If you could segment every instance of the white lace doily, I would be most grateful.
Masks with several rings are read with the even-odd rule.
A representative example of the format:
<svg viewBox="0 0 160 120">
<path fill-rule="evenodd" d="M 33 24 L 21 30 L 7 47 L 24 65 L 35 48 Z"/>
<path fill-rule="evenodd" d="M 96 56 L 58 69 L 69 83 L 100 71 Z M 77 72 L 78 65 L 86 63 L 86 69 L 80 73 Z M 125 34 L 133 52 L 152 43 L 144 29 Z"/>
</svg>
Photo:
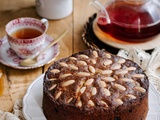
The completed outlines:
<svg viewBox="0 0 160 120">
<path fill-rule="evenodd" d="M 153 83 L 153 84 L 158 91 L 160 91 L 160 47 L 156 47 L 158 48 L 155 48 L 151 54 L 148 53 L 144 51 L 139 48 L 134 48 L 127 50 L 120 50 L 117 55 L 123 57 L 127 59 L 129 59 L 137 63 L 145 72 L 148 77 L 150 82 Z"/>
</svg>

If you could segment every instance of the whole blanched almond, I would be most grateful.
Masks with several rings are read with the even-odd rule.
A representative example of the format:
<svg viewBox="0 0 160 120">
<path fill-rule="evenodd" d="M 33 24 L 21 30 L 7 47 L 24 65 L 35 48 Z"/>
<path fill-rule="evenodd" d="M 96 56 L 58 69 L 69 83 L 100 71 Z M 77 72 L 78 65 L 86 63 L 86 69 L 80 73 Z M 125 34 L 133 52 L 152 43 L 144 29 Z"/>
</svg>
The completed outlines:
<svg viewBox="0 0 160 120">
<path fill-rule="evenodd" d="M 114 102 L 118 105 L 122 105 L 123 103 L 124 102 L 120 99 L 116 99 Z"/>
<path fill-rule="evenodd" d="M 60 79 L 73 75 L 69 73 L 65 74 L 63 74 L 59 76 Z"/>
<path fill-rule="evenodd" d="M 81 72 L 77 73 L 77 76 L 90 76 L 90 73 L 84 72 Z"/>
<path fill-rule="evenodd" d="M 53 69 L 49 72 L 51 72 L 55 74 L 60 72 L 60 70 L 58 69 Z"/>
<path fill-rule="evenodd" d="M 121 70 L 117 70 L 116 73 L 118 75 L 123 75 L 128 73 L 128 71 L 126 70 L 119 69 Z"/>
<path fill-rule="evenodd" d="M 49 89 L 49 91 L 53 90 L 57 85 L 58 84 L 53 84 Z"/>
<path fill-rule="evenodd" d="M 84 61 L 77 61 L 78 65 L 85 66 L 88 64 Z"/>
<path fill-rule="evenodd" d="M 96 69 L 96 73 L 98 73 L 102 74 L 103 70 L 99 69 Z"/>
<path fill-rule="evenodd" d="M 93 83 L 94 79 L 90 78 L 92 79 L 88 79 L 85 83 L 86 86 L 91 85 Z"/>
<path fill-rule="evenodd" d="M 125 91 L 127 89 L 125 87 L 119 84 L 115 84 L 115 87 L 120 90 Z"/>
<path fill-rule="evenodd" d="M 122 81 L 127 82 L 134 82 L 134 80 L 133 79 L 125 78 L 121 78 Z"/>
<path fill-rule="evenodd" d="M 108 66 L 108 65 L 112 64 L 112 61 L 108 59 L 106 60 L 105 60 L 103 64 L 104 66 Z"/>
<path fill-rule="evenodd" d="M 96 57 L 98 57 L 98 55 L 97 51 L 93 51 L 93 55 Z"/>
<path fill-rule="evenodd" d="M 116 70 L 121 68 L 121 64 L 117 63 L 115 65 L 114 63 L 111 67 L 112 70 Z"/>
<path fill-rule="evenodd" d="M 126 96 L 132 99 L 136 99 L 136 96 L 132 95 L 133 94 L 130 94 L 126 95 Z"/>
<path fill-rule="evenodd" d="M 139 78 L 144 78 L 144 75 L 142 74 L 135 74 L 133 75 L 132 76 L 132 77 Z"/>
<path fill-rule="evenodd" d="M 77 58 L 73 57 L 69 57 L 70 60 L 77 60 Z"/>
<path fill-rule="evenodd" d="M 68 86 L 74 83 L 76 81 L 74 80 L 69 80 L 65 82 L 61 85 L 64 87 Z"/>
<path fill-rule="evenodd" d="M 86 59 L 90 58 L 86 55 L 83 54 L 79 55 L 81 57 L 79 58 Z"/>
<path fill-rule="evenodd" d="M 49 81 L 53 81 L 57 80 L 57 78 L 50 78 Z"/>
<path fill-rule="evenodd" d="M 140 92 L 145 93 L 146 91 L 144 88 L 140 87 L 135 87 L 135 91 L 136 90 Z"/>
<path fill-rule="evenodd" d="M 102 100 L 101 99 L 100 103 L 106 106 L 107 107 L 108 107 L 107 103 Z"/>
<path fill-rule="evenodd" d="M 69 67 L 74 70 L 78 70 L 78 67 L 72 64 L 69 64 Z"/>
<path fill-rule="evenodd" d="M 76 89 L 76 95 L 78 95 L 80 91 L 81 87 L 83 87 L 84 81 L 80 81 L 79 84 Z"/>
<path fill-rule="evenodd" d="M 99 81 L 100 86 L 102 87 L 106 87 L 106 83 L 103 81 Z"/>
<path fill-rule="evenodd" d="M 91 73 L 95 73 L 95 68 L 93 66 L 89 66 L 89 70 Z"/>
<path fill-rule="evenodd" d="M 106 96 L 110 96 L 111 94 L 109 90 L 105 88 L 103 88 L 103 91 Z"/>
<path fill-rule="evenodd" d="M 129 67 L 125 69 L 129 71 L 136 70 L 136 67 Z"/>
<path fill-rule="evenodd" d="M 92 87 L 91 89 L 91 93 L 92 95 L 96 95 L 97 93 L 97 88 L 96 87 Z"/>
<path fill-rule="evenodd" d="M 112 77 L 106 77 L 102 78 L 107 82 L 111 82 L 116 80 Z"/>
<path fill-rule="evenodd" d="M 68 67 L 68 64 L 64 62 L 60 62 L 59 64 L 64 67 Z"/>
<path fill-rule="evenodd" d="M 79 101 L 77 104 L 78 107 L 82 107 L 82 101 Z"/>
<path fill-rule="evenodd" d="M 122 58 L 120 59 L 116 62 L 122 64 L 126 62 L 126 60 Z"/>
<path fill-rule="evenodd" d="M 85 92 L 86 88 L 85 86 L 80 89 L 80 93 L 83 94 Z"/>
<path fill-rule="evenodd" d="M 68 103 L 70 103 L 73 99 L 73 97 L 72 97 L 68 99 L 67 102 Z"/>
<path fill-rule="evenodd" d="M 107 53 L 105 54 L 107 58 L 111 58 L 111 54 Z"/>
<path fill-rule="evenodd" d="M 88 103 L 89 106 L 94 106 L 94 104 L 92 100 L 89 100 Z"/>
<path fill-rule="evenodd" d="M 101 74 L 110 74 L 114 71 L 111 70 L 103 70 Z"/>
<path fill-rule="evenodd" d="M 62 91 L 60 91 L 56 94 L 55 99 L 59 99 L 60 95 L 61 97 Z"/>
<path fill-rule="evenodd" d="M 92 64 L 96 64 L 96 60 L 94 59 L 92 59 L 90 60 Z"/>
</svg>

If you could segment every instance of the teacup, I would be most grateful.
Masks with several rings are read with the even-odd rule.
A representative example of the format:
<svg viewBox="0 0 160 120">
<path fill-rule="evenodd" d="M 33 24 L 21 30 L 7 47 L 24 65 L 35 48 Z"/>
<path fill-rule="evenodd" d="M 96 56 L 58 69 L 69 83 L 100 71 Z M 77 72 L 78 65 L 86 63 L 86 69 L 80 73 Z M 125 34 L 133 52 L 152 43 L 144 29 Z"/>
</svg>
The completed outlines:
<svg viewBox="0 0 160 120">
<path fill-rule="evenodd" d="M 11 49 L 13 49 L 17 55 L 21 58 L 25 59 L 28 58 L 32 58 L 39 54 L 42 50 L 43 47 L 42 47 L 45 41 L 46 32 L 48 28 L 49 22 L 48 24 L 48 20 L 44 18 L 40 20 L 35 18 L 25 17 L 21 17 L 23 18 L 18 18 L 11 21 L 6 25 L 6 30 L 9 46 L 10 44 Z"/>
</svg>

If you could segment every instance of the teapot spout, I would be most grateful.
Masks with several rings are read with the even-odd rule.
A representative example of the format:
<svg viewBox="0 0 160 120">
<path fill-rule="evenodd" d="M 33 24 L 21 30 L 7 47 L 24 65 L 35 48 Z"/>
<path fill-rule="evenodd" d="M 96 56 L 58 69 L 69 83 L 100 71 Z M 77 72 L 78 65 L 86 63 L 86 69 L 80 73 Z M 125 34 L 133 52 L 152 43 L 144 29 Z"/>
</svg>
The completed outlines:
<svg viewBox="0 0 160 120">
<path fill-rule="evenodd" d="M 104 18 L 106 18 L 107 23 L 110 24 L 111 22 L 109 15 L 104 6 L 97 0 L 91 0 L 89 4 L 90 5 L 92 5 L 96 10 L 101 12 L 101 16 L 102 14 Z"/>
</svg>

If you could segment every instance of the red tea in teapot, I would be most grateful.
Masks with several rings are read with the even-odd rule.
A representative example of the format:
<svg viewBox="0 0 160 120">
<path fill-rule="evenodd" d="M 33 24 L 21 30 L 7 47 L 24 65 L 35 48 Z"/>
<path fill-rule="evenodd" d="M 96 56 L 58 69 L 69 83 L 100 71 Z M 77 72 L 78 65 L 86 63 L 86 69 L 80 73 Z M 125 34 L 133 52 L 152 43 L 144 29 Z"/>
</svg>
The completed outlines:
<svg viewBox="0 0 160 120">
<path fill-rule="evenodd" d="M 159 33 L 160 31 L 160 14 L 154 12 L 157 10 L 151 5 L 145 6 L 144 4 L 143 8 L 141 5 L 129 4 L 123 1 L 118 1 L 106 6 L 106 11 L 107 11 L 111 21 L 111 23 L 107 23 L 106 18 L 103 16 L 102 18 L 101 15 L 99 15 L 97 20 L 98 20 L 97 22 L 100 29 L 107 34 L 109 34 L 114 37 L 117 38 L 119 38 L 123 40 L 132 41 L 134 38 L 134 41 L 138 41 L 141 39 L 153 36 Z"/>
</svg>

